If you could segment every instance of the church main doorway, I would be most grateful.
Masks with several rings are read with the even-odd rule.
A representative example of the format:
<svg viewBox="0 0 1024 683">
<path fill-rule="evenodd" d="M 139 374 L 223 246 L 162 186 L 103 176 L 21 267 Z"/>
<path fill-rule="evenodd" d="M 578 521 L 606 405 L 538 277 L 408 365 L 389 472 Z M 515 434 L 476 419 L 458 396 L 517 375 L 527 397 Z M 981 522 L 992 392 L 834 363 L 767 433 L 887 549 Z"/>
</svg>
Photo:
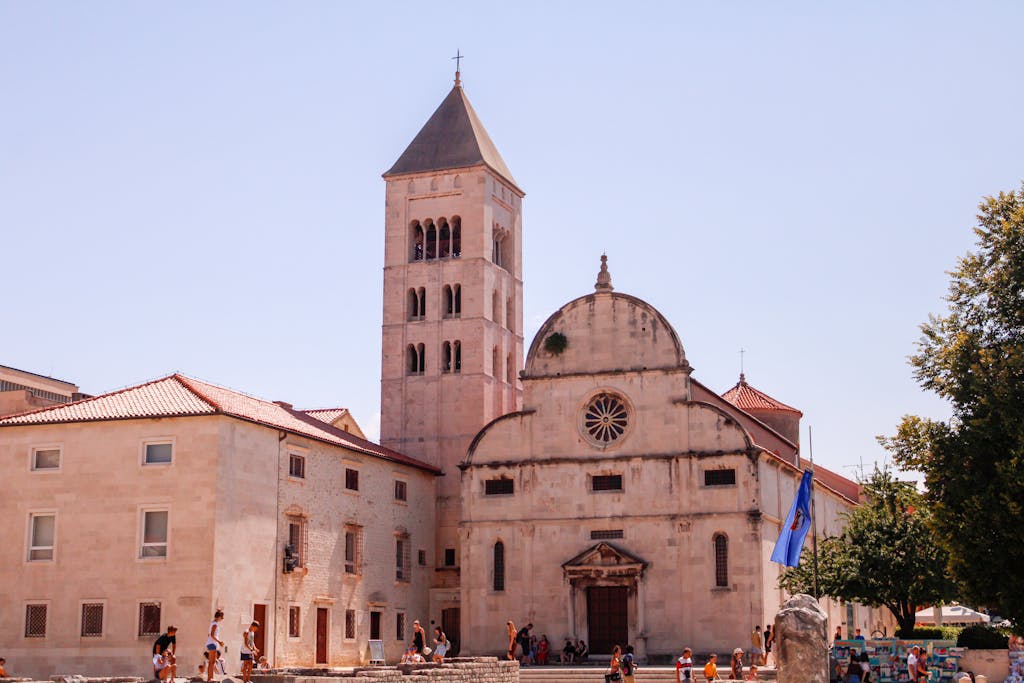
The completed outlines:
<svg viewBox="0 0 1024 683">
<path fill-rule="evenodd" d="M 628 639 L 628 588 L 624 586 L 592 586 L 587 588 L 587 617 L 590 652 L 595 655 L 603 655 L 610 654 L 613 647 L 617 645 L 624 649 Z"/>
</svg>

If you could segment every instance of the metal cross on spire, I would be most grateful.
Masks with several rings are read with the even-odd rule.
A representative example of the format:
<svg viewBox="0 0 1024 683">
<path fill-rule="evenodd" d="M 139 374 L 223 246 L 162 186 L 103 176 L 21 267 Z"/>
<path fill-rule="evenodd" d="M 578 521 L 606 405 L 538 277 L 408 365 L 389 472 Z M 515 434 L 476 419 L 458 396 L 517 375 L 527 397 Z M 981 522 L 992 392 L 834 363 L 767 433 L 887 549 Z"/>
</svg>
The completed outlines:
<svg viewBox="0 0 1024 683">
<path fill-rule="evenodd" d="M 460 73 L 461 69 L 461 59 L 465 58 L 465 56 L 460 54 L 462 53 L 457 48 L 457 55 L 450 58 L 456 61 L 457 63 L 455 79 L 455 85 L 461 85 Z"/>
<path fill-rule="evenodd" d="M 741 382 L 745 380 L 744 369 L 744 355 L 747 351 L 741 347 L 739 351 L 740 359 L 740 380 Z"/>
</svg>

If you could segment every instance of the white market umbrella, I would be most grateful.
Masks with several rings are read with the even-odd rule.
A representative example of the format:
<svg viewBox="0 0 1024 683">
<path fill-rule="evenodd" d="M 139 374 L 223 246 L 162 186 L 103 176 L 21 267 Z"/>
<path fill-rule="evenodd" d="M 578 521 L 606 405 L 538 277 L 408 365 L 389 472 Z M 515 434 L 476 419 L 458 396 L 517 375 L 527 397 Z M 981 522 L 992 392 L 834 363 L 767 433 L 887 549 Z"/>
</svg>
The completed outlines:
<svg viewBox="0 0 1024 683">
<path fill-rule="evenodd" d="M 965 606 L 957 604 L 942 605 L 941 612 L 941 624 L 968 624 L 987 623 L 991 620 L 989 616 Z M 919 611 L 915 614 L 917 622 L 923 624 L 936 624 L 936 614 L 934 606 Z"/>
</svg>

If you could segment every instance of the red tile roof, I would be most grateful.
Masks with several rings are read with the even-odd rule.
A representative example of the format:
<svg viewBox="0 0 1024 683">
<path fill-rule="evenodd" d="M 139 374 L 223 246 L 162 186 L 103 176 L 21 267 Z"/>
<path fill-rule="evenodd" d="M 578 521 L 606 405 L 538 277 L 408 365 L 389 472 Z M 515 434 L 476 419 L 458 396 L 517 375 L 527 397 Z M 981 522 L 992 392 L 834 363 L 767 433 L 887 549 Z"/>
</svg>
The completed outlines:
<svg viewBox="0 0 1024 683">
<path fill-rule="evenodd" d="M 771 397 L 748 384 L 741 372 L 740 380 L 734 387 L 723 393 L 722 397 L 737 407 L 745 411 L 765 411 L 788 412 L 802 416 L 802 412 Z"/>
<path fill-rule="evenodd" d="M 331 408 L 327 409 L 314 409 L 301 411 L 308 415 L 328 424 L 332 423 L 340 417 L 348 413 L 348 409 L 344 408 Z"/>
<path fill-rule="evenodd" d="M 45 408 L 0 418 L 0 427 L 11 426 L 166 417 L 181 417 L 205 415 L 223 415 L 282 430 L 387 460 L 408 465 L 437 474 L 442 473 L 439 469 L 427 463 L 376 444 L 334 427 L 288 405 L 269 402 L 229 389 L 178 374 L 117 391 L 58 406 Z"/>
</svg>

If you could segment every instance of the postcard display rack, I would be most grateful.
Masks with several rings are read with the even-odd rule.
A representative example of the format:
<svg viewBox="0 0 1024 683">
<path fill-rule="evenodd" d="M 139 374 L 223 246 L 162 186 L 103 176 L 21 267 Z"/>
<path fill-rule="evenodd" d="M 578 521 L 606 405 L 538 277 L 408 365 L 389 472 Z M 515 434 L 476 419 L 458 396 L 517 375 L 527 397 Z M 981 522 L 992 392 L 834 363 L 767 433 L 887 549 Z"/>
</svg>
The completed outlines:
<svg viewBox="0 0 1024 683">
<path fill-rule="evenodd" d="M 1005 679 L 1005 683 L 1024 683 L 1024 650 L 1019 650 L 1011 649 L 1008 654 L 1009 656 L 1009 676 Z"/>
<path fill-rule="evenodd" d="M 909 683 L 910 679 L 906 670 L 906 658 L 912 647 L 919 646 L 922 652 L 928 653 L 929 674 L 929 683 L 951 683 L 965 649 L 955 647 L 955 641 L 936 640 L 932 641 L 913 641 L 890 639 L 873 639 L 868 641 L 854 640 L 839 640 L 834 643 L 834 657 L 839 668 L 845 672 L 853 654 L 861 655 L 867 652 L 873 683 Z M 1023 679 L 1018 683 L 1024 683 Z"/>
</svg>

